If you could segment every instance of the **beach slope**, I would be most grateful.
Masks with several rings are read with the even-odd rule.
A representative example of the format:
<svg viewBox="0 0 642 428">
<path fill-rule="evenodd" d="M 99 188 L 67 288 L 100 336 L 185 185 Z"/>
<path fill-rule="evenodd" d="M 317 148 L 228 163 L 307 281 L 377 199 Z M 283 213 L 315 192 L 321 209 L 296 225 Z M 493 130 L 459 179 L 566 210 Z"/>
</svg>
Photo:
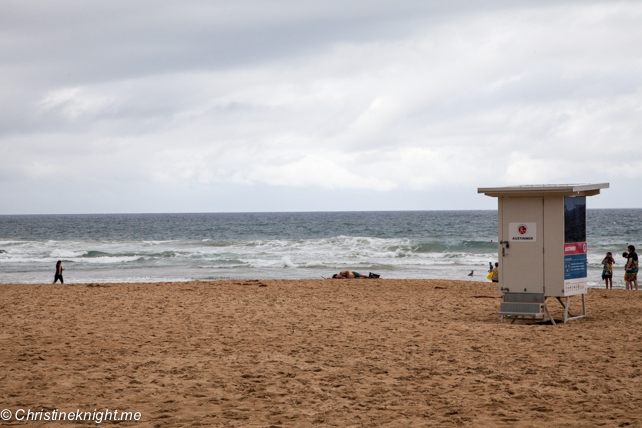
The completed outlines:
<svg viewBox="0 0 642 428">
<path fill-rule="evenodd" d="M 2 409 L 41 411 L 101 411 L 105 409 L 141 413 L 140 422 L 120 422 L 120 426 L 158 427 L 199 426 L 287 427 L 330 426 L 353 427 L 462 426 L 524 427 L 547 426 L 591 427 L 642 426 L 642 293 L 591 289 L 587 297 L 588 317 L 565 325 L 499 324 L 499 300 L 494 284 L 437 280 L 376 280 L 280 280 L 128 284 L 0 285 L 0 396 Z M 550 301 L 555 318 L 562 317 L 560 304 Z M 60 423 L 36 421 L 29 426 L 55 426 Z"/>
</svg>

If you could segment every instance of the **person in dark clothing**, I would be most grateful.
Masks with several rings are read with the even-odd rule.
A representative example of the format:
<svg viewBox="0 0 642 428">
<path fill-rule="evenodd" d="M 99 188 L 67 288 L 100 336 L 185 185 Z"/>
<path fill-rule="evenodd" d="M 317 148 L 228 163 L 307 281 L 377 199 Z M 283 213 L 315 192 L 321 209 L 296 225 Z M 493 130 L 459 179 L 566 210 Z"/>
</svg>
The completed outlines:
<svg viewBox="0 0 642 428">
<path fill-rule="evenodd" d="M 59 279 L 62 285 L 63 284 L 64 284 L 62 273 L 65 269 L 62 268 L 62 265 L 60 259 L 56 264 L 56 269 L 55 276 L 54 280 L 52 284 L 55 284 Z"/>
<path fill-rule="evenodd" d="M 627 263 L 625 269 L 625 279 L 630 286 L 630 290 L 633 290 L 633 286 L 635 286 L 635 290 L 638 290 L 638 283 L 637 279 L 638 269 L 638 256 L 633 245 L 628 246 L 629 253 L 628 251 Z"/>
</svg>

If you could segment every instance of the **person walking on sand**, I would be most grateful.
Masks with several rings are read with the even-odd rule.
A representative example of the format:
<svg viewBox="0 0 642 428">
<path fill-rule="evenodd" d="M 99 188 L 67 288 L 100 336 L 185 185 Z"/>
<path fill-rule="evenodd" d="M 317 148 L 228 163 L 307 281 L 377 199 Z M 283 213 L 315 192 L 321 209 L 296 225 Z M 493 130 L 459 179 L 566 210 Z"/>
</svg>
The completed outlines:
<svg viewBox="0 0 642 428">
<path fill-rule="evenodd" d="M 634 285 L 637 292 L 638 288 L 637 274 L 638 272 L 638 256 L 633 245 L 629 245 L 628 248 L 629 252 L 628 254 L 626 267 L 625 274 L 625 279 L 630 285 L 630 289 L 633 290 Z"/>
<path fill-rule="evenodd" d="M 609 284 L 611 290 L 613 287 L 612 279 L 613 273 L 613 263 L 615 263 L 611 252 L 607 252 L 605 257 L 602 261 L 603 266 L 602 279 L 605 280 L 606 289 L 609 289 Z"/>
<path fill-rule="evenodd" d="M 62 273 L 65 269 L 62 268 L 62 265 L 60 259 L 56 264 L 56 269 L 55 276 L 54 280 L 52 284 L 55 284 L 59 278 L 61 284 L 64 284 Z"/>
</svg>

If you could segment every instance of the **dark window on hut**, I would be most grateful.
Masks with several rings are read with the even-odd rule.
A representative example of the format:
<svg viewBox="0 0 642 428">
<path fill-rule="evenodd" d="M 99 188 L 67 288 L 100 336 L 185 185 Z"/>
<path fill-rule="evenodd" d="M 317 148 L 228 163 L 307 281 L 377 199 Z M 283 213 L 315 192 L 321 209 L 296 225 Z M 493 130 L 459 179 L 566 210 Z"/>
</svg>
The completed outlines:
<svg viewBox="0 0 642 428">
<path fill-rule="evenodd" d="M 576 197 L 564 197 L 564 216 L 565 238 L 565 243 L 569 243 L 586 242 L 586 197 L 582 196 Z"/>
</svg>

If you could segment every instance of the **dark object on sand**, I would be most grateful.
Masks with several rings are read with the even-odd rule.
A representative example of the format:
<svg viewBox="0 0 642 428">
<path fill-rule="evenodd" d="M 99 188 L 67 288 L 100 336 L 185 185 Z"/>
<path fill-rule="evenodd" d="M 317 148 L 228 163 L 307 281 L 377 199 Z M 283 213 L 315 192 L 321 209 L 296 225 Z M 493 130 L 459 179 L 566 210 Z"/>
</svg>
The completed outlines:
<svg viewBox="0 0 642 428">
<path fill-rule="evenodd" d="M 365 274 L 361 274 L 355 271 L 352 271 L 346 270 L 332 276 L 333 279 L 358 279 L 363 278 L 361 279 L 372 278 L 378 278 L 381 276 L 380 275 L 369 272 L 369 274 L 367 277 Z"/>
</svg>

